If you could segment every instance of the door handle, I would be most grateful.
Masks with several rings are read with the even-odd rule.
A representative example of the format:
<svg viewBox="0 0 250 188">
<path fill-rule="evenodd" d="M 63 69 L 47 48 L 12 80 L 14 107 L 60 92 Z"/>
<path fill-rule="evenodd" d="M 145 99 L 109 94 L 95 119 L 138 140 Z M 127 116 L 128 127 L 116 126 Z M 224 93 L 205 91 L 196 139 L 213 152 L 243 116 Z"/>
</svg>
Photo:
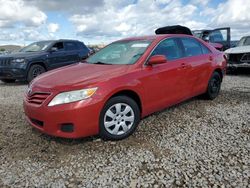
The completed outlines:
<svg viewBox="0 0 250 188">
<path fill-rule="evenodd" d="M 213 57 L 211 56 L 209 56 L 209 61 L 213 61 Z"/>
<path fill-rule="evenodd" d="M 181 63 L 181 68 L 186 68 L 186 64 L 185 63 Z"/>
</svg>

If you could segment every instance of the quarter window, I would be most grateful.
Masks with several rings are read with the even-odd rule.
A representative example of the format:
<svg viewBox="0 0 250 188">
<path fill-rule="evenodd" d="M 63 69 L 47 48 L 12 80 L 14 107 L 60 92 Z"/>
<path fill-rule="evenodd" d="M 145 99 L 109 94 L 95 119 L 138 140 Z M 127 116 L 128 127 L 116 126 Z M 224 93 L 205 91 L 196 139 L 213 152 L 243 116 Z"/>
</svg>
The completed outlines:
<svg viewBox="0 0 250 188">
<path fill-rule="evenodd" d="M 161 42 L 160 43 L 154 50 L 151 55 L 151 56 L 156 55 L 164 55 L 167 59 L 168 60 L 174 60 L 182 57 L 181 52 L 178 45 L 177 44 L 175 39 L 167 39 Z"/>
</svg>

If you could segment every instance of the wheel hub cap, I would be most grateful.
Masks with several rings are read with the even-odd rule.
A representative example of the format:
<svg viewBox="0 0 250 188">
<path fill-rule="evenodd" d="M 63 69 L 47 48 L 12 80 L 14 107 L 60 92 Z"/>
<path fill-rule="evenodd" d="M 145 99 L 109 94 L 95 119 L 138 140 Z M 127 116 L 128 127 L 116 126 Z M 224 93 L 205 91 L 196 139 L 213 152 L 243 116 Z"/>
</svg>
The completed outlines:
<svg viewBox="0 0 250 188">
<path fill-rule="evenodd" d="M 121 135 L 127 132 L 131 128 L 134 123 L 135 118 L 133 109 L 127 104 L 123 103 L 117 103 L 110 107 L 106 112 L 104 118 L 104 126 L 107 131 L 111 134 L 116 135 Z"/>
</svg>

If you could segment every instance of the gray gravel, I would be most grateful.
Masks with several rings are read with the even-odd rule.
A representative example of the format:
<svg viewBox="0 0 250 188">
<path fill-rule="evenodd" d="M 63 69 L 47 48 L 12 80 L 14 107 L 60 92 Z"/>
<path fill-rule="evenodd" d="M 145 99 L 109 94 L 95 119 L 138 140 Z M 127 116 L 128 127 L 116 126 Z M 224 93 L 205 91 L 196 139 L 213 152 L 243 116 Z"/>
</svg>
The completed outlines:
<svg viewBox="0 0 250 188">
<path fill-rule="evenodd" d="M 135 134 L 125 140 L 117 142 L 105 142 L 96 137 L 77 140 L 61 139 L 43 135 L 27 124 L 24 118 L 22 106 L 22 95 L 27 86 L 23 84 L 0 84 L 0 186 L 15 187 L 122 187 L 224 187 L 250 187 L 250 76 L 227 76 L 224 81 L 221 94 L 215 101 L 208 101 L 195 98 L 145 118 L 140 124 Z"/>
</svg>

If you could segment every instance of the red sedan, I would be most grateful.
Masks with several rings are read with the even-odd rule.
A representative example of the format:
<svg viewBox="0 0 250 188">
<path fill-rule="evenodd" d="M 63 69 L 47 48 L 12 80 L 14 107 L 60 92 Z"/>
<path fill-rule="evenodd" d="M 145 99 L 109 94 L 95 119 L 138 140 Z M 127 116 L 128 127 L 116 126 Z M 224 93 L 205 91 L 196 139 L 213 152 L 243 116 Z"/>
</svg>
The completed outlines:
<svg viewBox="0 0 250 188">
<path fill-rule="evenodd" d="M 150 114 L 195 96 L 203 94 L 209 99 L 213 99 L 217 97 L 219 93 L 221 84 L 226 68 L 226 60 L 224 54 L 201 40 L 192 36 L 176 34 L 169 35 L 158 35 L 143 37 L 138 37 L 125 39 L 114 42 L 90 57 L 84 62 L 47 72 L 36 78 L 29 86 L 24 98 L 24 108 L 27 119 L 30 124 L 44 133 L 60 137 L 75 138 L 84 137 L 98 134 L 105 139 L 117 140 L 125 138 L 132 134 L 140 121 L 140 119 Z"/>
</svg>

